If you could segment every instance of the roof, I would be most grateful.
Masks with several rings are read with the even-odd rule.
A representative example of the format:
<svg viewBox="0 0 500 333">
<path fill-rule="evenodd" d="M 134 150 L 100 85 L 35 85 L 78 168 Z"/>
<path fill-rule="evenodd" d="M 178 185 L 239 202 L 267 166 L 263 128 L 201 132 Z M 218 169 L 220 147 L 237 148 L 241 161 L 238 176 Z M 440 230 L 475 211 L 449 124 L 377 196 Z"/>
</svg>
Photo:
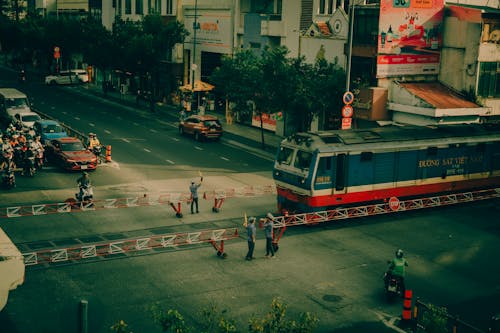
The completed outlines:
<svg viewBox="0 0 500 333">
<path fill-rule="evenodd" d="M 0 94 L 4 95 L 7 98 L 26 98 L 26 94 L 25 94 L 18 90 L 13 88 L 0 88 Z"/>
<path fill-rule="evenodd" d="M 51 124 L 55 124 L 60 125 L 60 123 L 54 120 L 48 119 L 40 119 L 42 120 L 38 120 L 35 122 L 42 124 L 42 125 Z"/>
<path fill-rule="evenodd" d="M 437 82 L 431 82 L 429 83 L 400 83 L 400 85 L 416 96 L 430 104 L 437 109 L 447 109 L 470 108 L 479 108 L 480 106 L 475 103 L 465 99 L 457 93 L 443 85 Z"/>
<path fill-rule="evenodd" d="M 326 36 L 330 36 L 332 33 L 328 23 L 323 21 L 318 21 L 314 23 L 318 26 L 318 28 L 322 35 Z"/>
</svg>

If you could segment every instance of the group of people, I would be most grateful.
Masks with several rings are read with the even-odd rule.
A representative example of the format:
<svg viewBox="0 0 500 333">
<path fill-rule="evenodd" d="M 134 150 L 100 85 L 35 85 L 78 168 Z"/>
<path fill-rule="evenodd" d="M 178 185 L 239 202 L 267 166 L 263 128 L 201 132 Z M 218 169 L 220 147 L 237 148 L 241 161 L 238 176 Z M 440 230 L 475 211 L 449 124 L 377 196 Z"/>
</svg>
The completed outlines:
<svg viewBox="0 0 500 333">
<path fill-rule="evenodd" d="M 39 135 L 36 135 L 33 128 L 29 128 L 28 130 L 24 130 L 13 123 L 5 130 L 5 134 L 0 132 L 1 162 L 0 165 L 0 170 L 2 173 L 9 172 L 17 168 L 18 165 L 27 165 L 26 161 L 39 153 L 43 154 L 44 148 Z M 23 168 L 23 174 L 25 171 Z"/>
<path fill-rule="evenodd" d="M 275 258 L 275 251 L 273 241 L 274 225 L 273 221 L 274 217 L 270 212 L 265 217 L 263 225 L 265 233 L 266 241 L 266 251 L 265 258 Z M 256 225 L 255 227 L 256 217 L 249 217 L 248 220 L 246 218 L 243 226 L 247 229 L 247 233 L 248 251 L 245 259 L 249 261 L 254 260 L 253 253 L 255 248 L 256 238 Z"/>
</svg>

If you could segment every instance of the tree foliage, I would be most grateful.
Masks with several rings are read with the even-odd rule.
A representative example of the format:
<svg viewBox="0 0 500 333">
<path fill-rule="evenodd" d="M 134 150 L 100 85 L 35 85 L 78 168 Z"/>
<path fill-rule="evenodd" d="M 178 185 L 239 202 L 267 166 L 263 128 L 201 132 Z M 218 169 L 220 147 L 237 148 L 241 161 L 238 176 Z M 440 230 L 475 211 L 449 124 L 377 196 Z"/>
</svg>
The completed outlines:
<svg viewBox="0 0 500 333">
<path fill-rule="evenodd" d="M 286 47 L 271 48 L 267 46 L 260 56 L 256 56 L 251 50 L 238 51 L 233 57 L 223 57 L 222 65 L 214 71 L 211 80 L 216 85 L 216 91 L 234 104 L 234 109 L 240 116 L 253 111 L 258 115 L 265 113 L 282 113 L 285 119 L 285 124 L 292 125 L 290 131 L 308 131 L 315 116 L 326 118 L 329 114 L 340 114 L 345 83 L 345 75 L 343 69 L 336 63 L 329 63 L 323 58 L 319 57 L 314 64 L 306 64 L 304 57 L 294 58 L 288 57 L 289 52 Z"/>
</svg>

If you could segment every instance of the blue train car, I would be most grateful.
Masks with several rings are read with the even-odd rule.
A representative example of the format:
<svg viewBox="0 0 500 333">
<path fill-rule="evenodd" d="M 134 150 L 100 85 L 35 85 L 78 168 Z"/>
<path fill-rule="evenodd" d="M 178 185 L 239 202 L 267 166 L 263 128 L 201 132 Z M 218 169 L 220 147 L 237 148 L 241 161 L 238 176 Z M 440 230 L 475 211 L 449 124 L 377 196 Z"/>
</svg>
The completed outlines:
<svg viewBox="0 0 500 333">
<path fill-rule="evenodd" d="M 277 188 L 279 211 L 308 212 L 332 209 L 338 206 L 346 206 L 364 203 L 382 201 L 394 196 L 401 199 L 422 197 L 437 194 L 500 187 L 500 127 L 489 125 L 450 125 L 435 127 L 385 127 L 370 129 L 308 133 L 299 133 L 285 139 L 281 142 L 274 166 L 273 175 Z"/>
</svg>

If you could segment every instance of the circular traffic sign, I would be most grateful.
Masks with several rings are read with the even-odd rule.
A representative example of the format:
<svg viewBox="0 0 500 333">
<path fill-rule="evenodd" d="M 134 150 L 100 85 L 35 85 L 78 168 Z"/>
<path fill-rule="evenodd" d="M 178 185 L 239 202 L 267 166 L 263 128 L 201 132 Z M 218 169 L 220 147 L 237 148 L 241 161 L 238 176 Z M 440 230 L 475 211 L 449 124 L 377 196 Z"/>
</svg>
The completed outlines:
<svg viewBox="0 0 500 333">
<path fill-rule="evenodd" d="M 400 202 L 398 198 L 396 197 L 391 197 L 389 200 L 389 208 L 393 211 L 398 211 L 400 208 Z"/>
<path fill-rule="evenodd" d="M 345 92 L 343 96 L 343 100 L 344 104 L 348 105 L 352 103 L 354 99 L 354 94 L 352 92 L 348 91 L 346 92 Z"/>
<path fill-rule="evenodd" d="M 342 109 L 342 116 L 346 118 L 351 118 L 353 115 L 353 111 L 354 111 L 352 106 L 350 105 L 344 105 Z"/>
</svg>

